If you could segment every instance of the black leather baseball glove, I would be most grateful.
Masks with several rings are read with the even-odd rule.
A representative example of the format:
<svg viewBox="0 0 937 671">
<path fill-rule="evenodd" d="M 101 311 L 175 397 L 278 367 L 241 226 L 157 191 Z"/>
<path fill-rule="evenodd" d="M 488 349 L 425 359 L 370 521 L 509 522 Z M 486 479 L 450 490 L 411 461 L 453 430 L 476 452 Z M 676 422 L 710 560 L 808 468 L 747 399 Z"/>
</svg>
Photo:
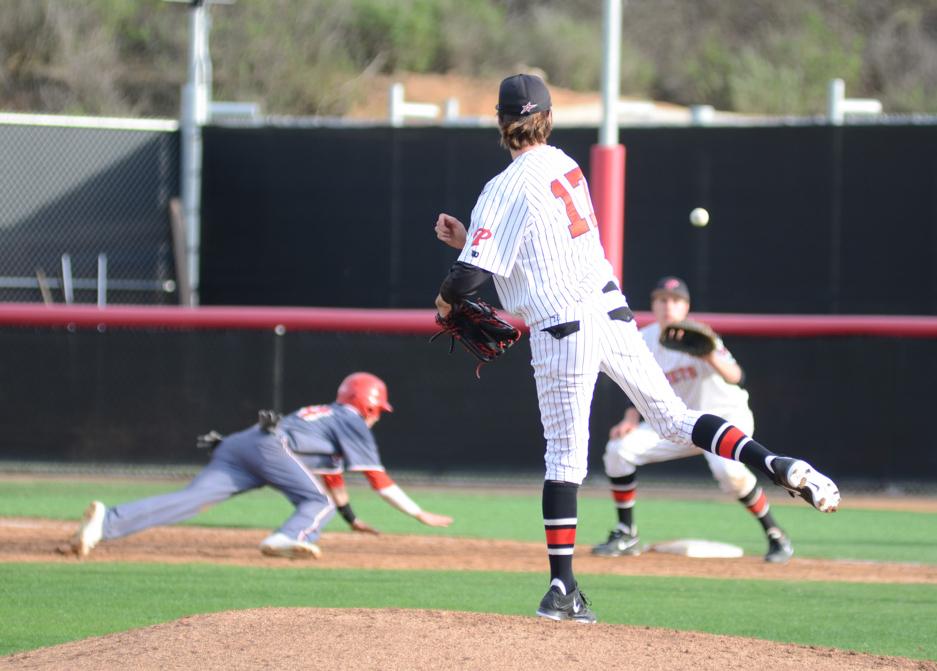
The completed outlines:
<svg viewBox="0 0 937 671">
<path fill-rule="evenodd" d="M 698 357 L 706 356 L 716 348 L 718 343 L 718 335 L 706 324 L 690 320 L 683 320 L 662 328 L 659 339 L 660 344 L 664 347 Z"/>
<path fill-rule="evenodd" d="M 436 322 L 443 329 L 431 337 L 430 343 L 443 333 L 451 336 L 450 354 L 456 340 L 471 354 L 479 360 L 479 364 L 475 371 L 478 378 L 481 365 L 499 357 L 520 338 L 520 331 L 512 325 L 500 317 L 491 305 L 480 299 L 464 299 L 452 306 L 450 313 L 444 318 L 437 314 Z"/>
</svg>

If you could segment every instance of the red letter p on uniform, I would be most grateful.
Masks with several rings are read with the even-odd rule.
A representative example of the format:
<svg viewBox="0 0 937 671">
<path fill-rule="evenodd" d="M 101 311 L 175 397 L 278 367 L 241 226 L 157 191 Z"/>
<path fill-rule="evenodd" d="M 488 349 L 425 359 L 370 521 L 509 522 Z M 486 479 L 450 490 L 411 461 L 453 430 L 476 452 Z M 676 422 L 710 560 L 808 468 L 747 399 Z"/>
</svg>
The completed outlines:
<svg viewBox="0 0 937 671">
<path fill-rule="evenodd" d="M 472 246 L 476 246 L 483 240 L 488 239 L 492 237 L 492 233 L 489 229 L 481 228 L 475 232 L 473 239 Z"/>
</svg>

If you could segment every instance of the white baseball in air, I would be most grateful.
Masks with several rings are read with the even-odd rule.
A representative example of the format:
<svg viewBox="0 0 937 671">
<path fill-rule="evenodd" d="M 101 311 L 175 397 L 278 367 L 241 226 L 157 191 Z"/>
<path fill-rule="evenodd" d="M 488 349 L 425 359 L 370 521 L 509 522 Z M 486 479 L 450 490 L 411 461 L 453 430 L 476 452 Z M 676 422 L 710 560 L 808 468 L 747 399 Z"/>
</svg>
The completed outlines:
<svg viewBox="0 0 937 671">
<path fill-rule="evenodd" d="M 696 227 L 705 227 L 709 222 L 710 216 L 707 210 L 701 207 L 697 207 L 690 212 L 689 219 L 691 224 Z"/>
</svg>

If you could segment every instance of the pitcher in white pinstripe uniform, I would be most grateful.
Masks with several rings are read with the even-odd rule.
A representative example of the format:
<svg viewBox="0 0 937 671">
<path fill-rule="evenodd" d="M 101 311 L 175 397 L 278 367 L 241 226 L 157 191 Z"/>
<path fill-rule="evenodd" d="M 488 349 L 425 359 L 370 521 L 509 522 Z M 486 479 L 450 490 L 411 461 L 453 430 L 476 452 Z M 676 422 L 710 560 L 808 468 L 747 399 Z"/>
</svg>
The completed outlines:
<svg viewBox="0 0 937 671">
<path fill-rule="evenodd" d="M 462 298 L 472 294 L 492 275 L 503 308 L 522 317 L 530 328 L 532 361 L 546 445 L 542 504 L 551 582 L 536 612 L 544 618 L 592 623 L 596 618 L 575 580 L 572 566 L 577 520 L 577 492 L 587 473 L 590 407 L 598 372 L 604 372 L 620 386 L 659 436 L 678 444 L 694 445 L 759 469 L 778 484 L 825 513 L 835 511 L 841 498 L 835 484 L 802 460 L 776 455 L 721 417 L 688 409 L 675 393 L 641 337 L 602 248 L 586 179 L 576 162 L 559 149 L 546 144 L 552 128 L 551 100 L 547 87 L 539 77 L 519 73 L 501 81 L 497 111 L 502 146 L 511 153 L 511 165 L 485 185 L 473 209 L 468 230 L 456 217 L 440 213 L 435 228 L 438 239 L 462 251 L 441 286 L 435 305 L 443 317 Z"/>
</svg>

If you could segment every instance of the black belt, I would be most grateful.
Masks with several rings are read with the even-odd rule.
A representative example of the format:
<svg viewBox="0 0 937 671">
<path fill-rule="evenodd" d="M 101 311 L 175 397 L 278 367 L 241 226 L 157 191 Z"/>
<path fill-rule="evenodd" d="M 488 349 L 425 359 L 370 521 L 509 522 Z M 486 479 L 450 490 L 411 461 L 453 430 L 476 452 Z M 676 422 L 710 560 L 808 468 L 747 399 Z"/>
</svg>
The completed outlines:
<svg viewBox="0 0 937 671">
<path fill-rule="evenodd" d="M 558 340 L 560 340 L 580 330 L 580 322 L 577 320 L 548 327 L 540 330 L 548 333 Z M 619 321 L 628 322 L 632 321 L 634 317 L 633 312 L 626 306 L 613 309 L 607 313 L 610 319 Z M 602 289 L 602 293 L 608 293 L 619 290 L 618 286 L 613 281 L 609 281 Z"/>
</svg>

